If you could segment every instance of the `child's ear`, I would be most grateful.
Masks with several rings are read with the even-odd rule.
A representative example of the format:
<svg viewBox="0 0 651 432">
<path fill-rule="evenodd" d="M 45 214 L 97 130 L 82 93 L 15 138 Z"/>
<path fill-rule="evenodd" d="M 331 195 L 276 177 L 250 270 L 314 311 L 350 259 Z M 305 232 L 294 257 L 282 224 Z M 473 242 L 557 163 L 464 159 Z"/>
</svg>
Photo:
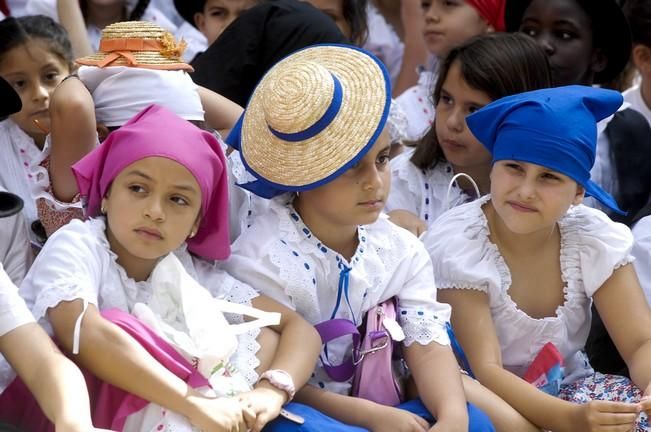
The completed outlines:
<svg viewBox="0 0 651 432">
<path fill-rule="evenodd" d="M 204 34 L 205 17 L 203 13 L 199 12 L 198 12 L 194 14 L 194 23 L 199 31 Z"/>
<path fill-rule="evenodd" d="M 651 72 L 651 48 L 641 44 L 637 44 L 633 47 L 632 54 L 632 60 L 635 66 L 640 72 L 643 76 L 644 75 L 648 76 Z"/>
<path fill-rule="evenodd" d="M 607 67 L 608 59 L 601 48 L 595 48 L 592 55 L 591 65 L 591 69 L 594 74 L 601 72 Z"/>
<path fill-rule="evenodd" d="M 577 184 L 577 188 L 576 193 L 574 199 L 572 203 L 574 205 L 578 205 L 582 203 L 585 196 L 585 190 L 583 186 Z"/>
</svg>

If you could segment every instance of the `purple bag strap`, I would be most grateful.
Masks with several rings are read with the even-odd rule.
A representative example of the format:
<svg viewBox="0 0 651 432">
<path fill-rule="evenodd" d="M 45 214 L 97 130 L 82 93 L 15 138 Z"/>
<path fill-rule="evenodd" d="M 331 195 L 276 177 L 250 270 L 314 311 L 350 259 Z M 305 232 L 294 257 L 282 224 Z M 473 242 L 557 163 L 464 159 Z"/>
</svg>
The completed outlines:
<svg viewBox="0 0 651 432">
<path fill-rule="evenodd" d="M 324 345 L 331 341 L 340 337 L 348 335 L 352 335 L 353 339 L 353 345 L 354 349 L 359 346 L 360 340 L 360 336 L 359 331 L 352 321 L 338 318 L 325 321 L 315 325 L 315 327 L 319 334 Z M 344 382 L 353 377 L 355 370 L 355 366 L 352 357 L 347 358 L 340 365 L 331 365 L 321 357 L 321 361 L 325 371 L 330 378 L 338 382 Z"/>
</svg>

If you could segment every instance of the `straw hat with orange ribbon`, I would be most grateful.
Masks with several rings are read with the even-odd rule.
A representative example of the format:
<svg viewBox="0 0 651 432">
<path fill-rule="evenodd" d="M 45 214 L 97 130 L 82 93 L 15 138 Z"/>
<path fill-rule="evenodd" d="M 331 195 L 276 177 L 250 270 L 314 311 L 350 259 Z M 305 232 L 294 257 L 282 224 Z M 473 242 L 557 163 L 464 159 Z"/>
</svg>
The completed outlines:
<svg viewBox="0 0 651 432">
<path fill-rule="evenodd" d="M 186 46 L 184 41 L 177 43 L 173 35 L 161 27 L 153 23 L 144 21 L 126 21 L 109 25 L 103 30 L 98 53 L 75 60 L 78 64 L 97 67 L 122 66 L 161 70 L 182 70 L 190 72 L 194 69 L 180 58 Z"/>
</svg>

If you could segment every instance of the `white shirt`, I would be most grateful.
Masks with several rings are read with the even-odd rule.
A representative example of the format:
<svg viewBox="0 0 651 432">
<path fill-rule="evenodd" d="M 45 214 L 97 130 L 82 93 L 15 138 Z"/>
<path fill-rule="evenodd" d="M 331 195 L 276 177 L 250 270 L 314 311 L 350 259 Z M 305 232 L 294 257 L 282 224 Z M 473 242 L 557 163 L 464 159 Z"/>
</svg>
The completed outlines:
<svg viewBox="0 0 651 432">
<path fill-rule="evenodd" d="M 404 53 L 404 44 L 391 25 L 385 19 L 375 6 L 370 1 L 367 6 L 367 15 L 368 35 L 363 47 L 373 53 L 384 63 L 388 70 L 392 84 L 394 84 L 400 72 Z"/>
<path fill-rule="evenodd" d="M 432 127 L 435 117 L 435 108 L 433 98 L 433 94 L 438 74 L 425 70 L 420 72 L 417 84 L 408 89 L 396 98 L 396 102 L 405 113 L 408 120 L 406 139 L 413 141 L 421 139 L 428 131 Z"/>
<path fill-rule="evenodd" d="M 637 84 L 623 92 L 624 101 L 629 103 L 630 107 L 641 113 L 647 120 L 651 125 L 651 110 L 644 100 L 641 91 L 641 85 Z"/>
<path fill-rule="evenodd" d="M 651 216 L 647 216 L 638 221 L 633 228 L 632 232 L 635 239 L 635 243 L 632 250 L 632 255 L 636 258 L 634 265 L 639 281 L 649 303 L 651 305 Z"/>
<path fill-rule="evenodd" d="M 452 166 L 446 162 L 439 162 L 433 169 L 423 170 L 415 166 L 410 160 L 416 149 L 409 149 L 391 160 L 391 189 L 386 204 L 385 211 L 402 210 L 410 211 L 426 223 L 428 227 L 443 213 L 447 210 L 470 200 L 469 196 L 461 190 L 455 181 L 450 188 L 450 195 L 448 200 L 448 188 L 454 175 Z"/>
<path fill-rule="evenodd" d="M 149 281 L 138 282 L 128 277 L 123 267 L 116 262 L 117 256 L 111 249 L 105 234 L 105 223 L 103 218 L 84 221 L 74 220 L 52 235 L 38 256 L 20 288 L 20 292 L 36 319 L 51 333 L 51 326 L 47 317 L 47 310 L 64 301 L 83 299 L 94 305 L 100 310 L 115 308 L 131 313 L 135 303 L 147 303 L 152 294 L 152 288 Z M 194 257 L 183 246 L 174 252 L 188 273 L 214 296 L 231 302 L 250 306 L 250 301 L 258 295 L 252 288 L 236 280 L 225 272 L 216 268 L 213 264 Z M 260 347 L 255 340 L 259 331 L 252 331 L 238 337 L 238 350 L 232 361 L 249 382 L 254 383 L 258 379 L 255 370 L 259 363 L 255 355 Z M 229 315 L 233 322 L 241 322 L 241 317 Z"/>
<path fill-rule="evenodd" d="M 8 119 L 0 123 L 0 147 L 3 153 L 0 159 L 0 182 L 6 189 L 22 198 L 24 202 L 22 214 L 28 225 L 38 219 L 35 197 L 35 190 L 49 186 L 49 178 L 47 174 L 47 170 L 39 165 L 43 160 L 44 154 L 36 145 L 33 139 L 29 136 L 12 120 Z"/>
<path fill-rule="evenodd" d="M 491 196 L 485 196 L 473 202 L 459 206 L 442 215 L 422 238 L 431 256 L 439 289 L 472 289 L 487 293 L 492 317 L 500 344 L 502 361 L 505 368 L 521 376 L 545 344 L 552 341 L 565 360 L 565 383 L 570 383 L 593 372 L 583 351 L 590 329 L 592 296 L 612 274 L 615 269 L 634 260 L 630 254 L 633 242 L 630 230 L 622 224 L 612 222 L 603 212 L 581 205 L 572 208 L 558 222 L 561 235 L 561 275 L 566 284 L 564 291 L 565 302 L 556 310 L 556 316 L 537 319 L 529 316 L 519 309 L 508 293 L 511 283 L 511 273 L 497 247 L 490 240 L 488 223 L 482 208 Z"/>
<path fill-rule="evenodd" d="M 12 281 L 4 269 L 2 263 L 0 263 L 0 337 L 15 329 L 27 323 L 34 322 L 34 318 L 26 305 L 24 300 L 20 297 L 17 286 Z M 0 372 L 0 391 L 6 387 L 2 385 L 2 376 Z"/>
<path fill-rule="evenodd" d="M 3 269 L 2 263 L 0 263 L 0 337 L 23 325 L 35 322 L 34 318 L 23 300 L 18 293 L 18 289 Z M 0 393 L 2 393 L 15 377 L 15 372 L 1 354 L 0 356 Z"/>
<path fill-rule="evenodd" d="M 450 315 L 450 306 L 436 301 L 436 289 L 430 260 L 422 244 L 413 235 L 389 222 L 385 215 L 373 224 L 358 227 L 359 244 L 354 255 L 349 261 L 323 244 L 315 237 L 283 196 L 272 200 L 268 212 L 258 215 L 254 224 L 239 237 L 232 247 L 232 255 L 224 267 L 237 278 L 259 288 L 262 293 L 295 310 L 313 325 L 331 318 L 335 305 L 343 269 L 350 268 L 348 285 L 349 303 L 343 300 L 334 317 L 347 319 L 359 324 L 372 307 L 394 296 L 398 298 L 400 323 L 406 336 L 405 344 L 428 344 L 433 341 L 443 345 L 450 344 L 445 327 Z M 312 384 L 338 393 L 347 394 L 350 389 L 350 382 L 331 382 L 319 363 L 311 380 Z M 328 358 L 332 364 L 339 364 L 351 352 L 352 342 L 343 337 L 328 344 Z"/>
<path fill-rule="evenodd" d="M 7 274 L 10 279 L 15 285 L 19 285 L 25 276 L 32 262 L 33 258 L 32 252 L 29 240 L 29 234 L 23 217 L 19 214 L 9 217 L 0 219 L 0 263 L 4 268 L 2 272 Z M 0 185 L 0 191 L 4 190 Z"/>
</svg>

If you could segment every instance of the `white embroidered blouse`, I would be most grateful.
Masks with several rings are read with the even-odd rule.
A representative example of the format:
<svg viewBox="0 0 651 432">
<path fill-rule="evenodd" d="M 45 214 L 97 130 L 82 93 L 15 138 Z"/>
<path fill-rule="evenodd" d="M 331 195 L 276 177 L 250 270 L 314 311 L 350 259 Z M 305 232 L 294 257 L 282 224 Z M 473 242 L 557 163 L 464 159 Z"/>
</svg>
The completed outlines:
<svg viewBox="0 0 651 432">
<path fill-rule="evenodd" d="M 485 196 L 473 202 L 456 207 L 445 214 L 427 231 L 422 239 L 431 256 L 439 289 L 474 289 L 488 294 L 490 308 L 501 350 L 504 367 L 519 375 L 524 373 L 537 354 L 547 342 L 552 342 L 565 358 L 565 384 L 592 373 L 592 369 L 582 351 L 590 329 L 592 296 L 612 274 L 614 270 L 633 261 L 631 254 L 633 240 L 630 230 L 624 225 L 613 222 L 602 212 L 583 205 L 574 206 L 558 222 L 561 235 L 560 259 L 565 301 L 556 311 L 556 316 L 534 319 L 519 309 L 508 293 L 511 282 L 510 271 L 496 245 L 490 241 L 488 222 L 481 207 L 490 200 L 490 196 Z"/>
<path fill-rule="evenodd" d="M 466 202 L 471 199 L 458 185 L 455 181 L 450 188 L 449 202 L 447 193 L 454 174 L 452 166 L 446 162 L 439 162 L 433 169 L 423 170 L 414 165 L 410 160 L 414 153 L 415 149 L 411 149 L 391 159 L 391 190 L 385 206 L 385 211 L 401 210 L 407 210 L 416 215 L 429 226 L 443 213 L 448 209 Z"/>
<path fill-rule="evenodd" d="M 367 312 L 374 306 L 391 297 L 397 296 L 399 321 L 406 335 L 405 344 L 428 344 L 433 341 L 443 345 L 450 344 L 445 328 L 450 316 L 450 306 L 437 302 L 435 284 L 430 260 L 422 244 L 413 235 L 389 222 L 385 215 L 373 224 L 358 227 L 359 246 L 350 261 L 321 243 L 304 223 L 288 201 L 288 194 L 270 201 L 268 212 L 258 216 L 252 226 L 242 234 L 234 244 L 231 258 L 224 263 L 227 270 L 238 279 L 261 289 L 262 293 L 295 310 L 313 325 L 331 319 L 340 286 L 344 286 L 347 272 L 348 286 L 348 302 L 343 299 L 334 317 L 349 319 L 359 325 Z M 350 382 L 339 383 L 330 380 L 319 363 L 310 383 L 344 395 L 350 391 Z M 352 341 L 339 339 L 328 344 L 328 358 L 331 364 L 339 364 L 350 353 Z"/>
<path fill-rule="evenodd" d="M 117 256 L 111 249 L 105 234 L 105 223 L 103 217 L 86 221 L 74 220 L 57 231 L 48 241 L 38 256 L 20 287 L 20 292 L 36 319 L 51 333 L 51 326 L 47 317 L 47 310 L 63 301 L 84 299 L 101 310 L 117 308 L 130 313 L 136 303 L 147 303 L 152 294 L 150 280 L 138 282 L 126 275 L 125 269 L 116 262 Z M 215 297 L 235 303 L 251 306 L 251 300 L 259 295 L 253 288 L 236 280 L 210 262 L 191 256 L 184 245 L 174 252 L 188 273 Z M 256 338 L 260 330 L 254 330 L 238 337 L 238 349 L 232 362 L 252 386 L 257 380 L 255 369 L 259 363 L 255 355 L 259 348 Z M 242 317 L 228 314 L 230 323 L 242 322 Z"/>
</svg>

